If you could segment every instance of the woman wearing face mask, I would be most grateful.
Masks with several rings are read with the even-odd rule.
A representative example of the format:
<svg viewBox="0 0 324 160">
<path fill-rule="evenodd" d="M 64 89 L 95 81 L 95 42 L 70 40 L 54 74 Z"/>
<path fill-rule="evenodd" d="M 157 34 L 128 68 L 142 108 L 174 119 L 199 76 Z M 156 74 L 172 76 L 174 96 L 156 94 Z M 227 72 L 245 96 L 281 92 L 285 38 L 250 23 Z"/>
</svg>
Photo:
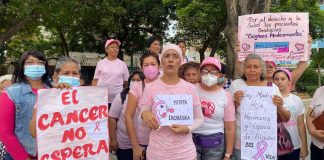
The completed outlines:
<svg viewBox="0 0 324 160">
<path fill-rule="evenodd" d="M 133 152 L 133 160 L 139 160 L 145 158 L 144 151 L 148 144 L 149 139 L 149 135 L 150 129 L 144 126 L 137 123 L 137 120 L 141 105 L 140 105 L 142 98 L 144 88 L 146 84 L 148 84 L 157 79 L 159 72 L 159 68 L 160 64 L 159 57 L 155 54 L 151 52 L 147 52 L 141 56 L 140 61 L 141 67 L 145 77 L 144 81 L 135 83 L 130 89 L 128 96 L 128 101 L 125 116 L 127 132 L 132 144 Z"/>
<path fill-rule="evenodd" d="M 40 51 L 27 51 L 21 55 L 19 62 L 14 71 L 13 80 L 14 85 L 7 88 L 1 95 L 0 99 L 1 103 L 0 108 L 1 109 L 0 116 L 0 138 L 5 146 L 8 153 L 6 154 L 5 159 L 7 160 L 16 159 L 20 160 L 31 159 L 35 159 L 37 151 L 36 145 L 36 141 L 29 132 L 29 124 L 32 118 L 32 113 L 36 100 L 38 89 L 53 87 L 50 82 L 48 62 L 47 62 L 45 57 Z"/>
<path fill-rule="evenodd" d="M 201 77 L 202 83 L 196 85 L 197 90 L 200 97 L 201 105 L 204 117 L 204 122 L 201 127 L 194 131 L 193 138 L 197 151 L 197 159 L 200 160 L 225 159 L 231 159 L 233 154 L 233 150 L 235 139 L 235 108 L 232 97 L 229 92 L 225 91 L 222 87 L 221 72 L 220 74 L 221 65 L 217 58 L 209 57 L 204 59 L 201 65 Z"/>
<path fill-rule="evenodd" d="M 276 71 L 275 71 L 273 75 L 274 82 L 278 87 L 283 97 L 284 102 L 291 114 L 291 117 L 289 121 L 285 123 L 285 126 L 290 135 L 294 147 L 294 151 L 292 153 L 283 155 L 279 157 L 278 156 L 278 160 L 296 160 L 303 159 L 303 160 L 307 157 L 308 153 L 307 144 L 307 138 L 306 129 L 304 121 L 304 115 L 305 109 L 302 101 L 299 97 L 295 95 L 290 93 L 291 87 L 291 80 L 292 76 L 289 70 L 285 69 L 280 69 Z"/>
<path fill-rule="evenodd" d="M 108 86 L 108 91 L 109 89 L 108 96 L 108 106 L 110 107 L 111 104 L 113 100 L 117 94 L 121 93 L 124 84 L 126 84 L 129 77 L 129 72 L 126 63 L 117 58 L 119 51 L 119 47 L 121 44 L 119 40 L 114 39 L 110 39 L 106 41 L 105 45 L 105 49 L 107 56 L 106 58 L 98 62 L 96 68 L 94 76 L 92 85 L 97 86 L 109 85 Z"/>
<path fill-rule="evenodd" d="M 178 70 L 182 61 L 182 51 L 176 44 L 168 44 L 163 49 L 161 55 L 161 62 L 164 73 L 162 77 L 146 85 L 146 87 L 143 94 L 141 106 L 141 113 L 140 115 L 145 125 L 152 129 L 150 133 L 149 143 L 146 154 L 148 160 L 166 159 L 181 160 L 192 160 L 196 159 L 196 149 L 193 143 L 191 133 L 199 127 L 203 121 L 203 117 L 199 98 L 194 86 L 190 83 L 183 80 L 178 77 Z M 170 126 L 165 126 L 161 127 L 155 116 L 152 112 L 153 105 L 155 104 L 155 97 L 158 95 L 180 95 L 178 94 L 191 96 L 193 104 L 189 105 L 193 110 L 193 124 L 190 126 L 180 125 L 174 124 Z"/>
<path fill-rule="evenodd" d="M 126 128 L 125 123 L 125 117 L 124 117 L 127 105 L 128 98 L 128 94 L 130 89 L 136 82 L 140 82 L 144 80 L 144 76 L 142 72 L 140 71 L 134 71 L 130 76 L 129 81 L 128 79 L 128 84 L 125 89 L 124 88 L 119 97 L 117 95 L 113 102 L 111 108 L 109 112 L 109 127 L 110 147 L 109 147 L 111 151 L 116 151 L 117 159 L 120 160 L 132 160 L 133 158 L 133 152 L 131 143 L 129 137 L 128 137 Z M 138 116 L 137 114 L 136 119 Z"/>
<path fill-rule="evenodd" d="M 76 59 L 69 57 L 61 57 L 57 62 L 55 67 L 55 71 L 57 74 L 58 84 L 56 84 L 55 88 L 67 88 L 80 86 L 80 74 L 81 68 L 80 64 Z M 36 116 L 37 110 L 35 105 L 35 110 L 34 108 L 32 119 L 30 123 L 29 124 L 30 132 L 33 137 L 36 137 Z"/>
<path fill-rule="evenodd" d="M 229 91 L 233 96 L 235 106 L 236 110 L 236 137 L 235 142 L 234 155 L 235 159 L 241 159 L 241 122 L 240 124 L 241 116 L 241 109 L 240 105 L 242 98 L 243 100 L 244 95 L 243 91 L 239 90 L 244 86 L 264 86 L 273 87 L 276 92 L 272 99 L 274 104 L 277 108 L 277 115 L 280 122 L 287 122 L 290 118 L 290 113 L 284 104 L 281 93 L 276 85 L 267 82 L 264 77 L 265 75 L 266 66 L 264 61 L 259 55 L 255 54 L 249 54 L 246 58 L 243 63 L 243 79 L 238 79 L 233 81 L 229 89 Z"/>
</svg>

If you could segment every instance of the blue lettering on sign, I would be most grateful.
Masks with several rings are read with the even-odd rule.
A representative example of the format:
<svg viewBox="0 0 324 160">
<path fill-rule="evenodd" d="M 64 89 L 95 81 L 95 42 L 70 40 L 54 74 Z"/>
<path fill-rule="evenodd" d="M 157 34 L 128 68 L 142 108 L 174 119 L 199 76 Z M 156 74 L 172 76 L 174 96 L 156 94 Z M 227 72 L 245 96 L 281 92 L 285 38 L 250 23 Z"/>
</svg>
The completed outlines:
<svg viewBox="0 0 324 160">
<path fill-rule="evenodd" d="M 289 48 L 289 42 L 255 42 L 254 44 L 254 48 L 257 49 L 271 48 L 276 49 L 282 49 Z"/>
</svg>

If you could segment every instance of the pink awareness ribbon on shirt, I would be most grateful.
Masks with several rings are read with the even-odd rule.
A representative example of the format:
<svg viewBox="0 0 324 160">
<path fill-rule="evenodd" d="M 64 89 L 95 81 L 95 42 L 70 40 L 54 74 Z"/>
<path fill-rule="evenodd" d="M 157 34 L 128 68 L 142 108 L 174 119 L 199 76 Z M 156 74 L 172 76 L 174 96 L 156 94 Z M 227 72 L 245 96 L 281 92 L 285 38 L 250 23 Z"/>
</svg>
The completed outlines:
<svg viewBox="0 0 324 160">
<path fill-rule="evenodd" d="M 261 160 L 265 160 L 265 156 L 264 158 L 263 153 L 266 151 L 267 147 L 267 143 L 263 141 L 259 142 L 257 144 L 257 153 L 252 157 L 256 160 L 258 160 L 260 158 Z"/>
</svg>

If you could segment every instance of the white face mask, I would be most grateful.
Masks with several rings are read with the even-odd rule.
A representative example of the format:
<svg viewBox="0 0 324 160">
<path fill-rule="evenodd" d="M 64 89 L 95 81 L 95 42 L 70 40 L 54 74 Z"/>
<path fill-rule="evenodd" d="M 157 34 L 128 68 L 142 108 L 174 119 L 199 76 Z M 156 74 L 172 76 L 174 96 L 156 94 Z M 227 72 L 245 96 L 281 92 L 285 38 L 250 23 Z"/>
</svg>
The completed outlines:
<svg viewBox="0 0 324 160">
<path fill-rule="evenodd" d="M 202 78 L 202 84 L 203 82 L 206 86 L 210 87 L 218 83 L 218 77 L 209 73 L 207 75 L 203 75 Z"/>
</svg>

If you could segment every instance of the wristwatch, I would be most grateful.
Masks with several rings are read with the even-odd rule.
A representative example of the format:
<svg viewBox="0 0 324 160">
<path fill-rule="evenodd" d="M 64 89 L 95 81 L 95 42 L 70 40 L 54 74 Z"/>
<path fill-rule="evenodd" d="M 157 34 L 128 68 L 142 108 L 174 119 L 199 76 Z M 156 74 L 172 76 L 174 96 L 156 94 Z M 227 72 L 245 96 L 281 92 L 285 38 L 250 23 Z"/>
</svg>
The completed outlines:
<svg viewBox="0 0 324 160">
<path fill-rule="evenodd" d="M 234 158 L 233 157 L 233 155 L 228 153 L 225 153 L 225 157 L 229 158 L 230 159 Z"/>
</svg>

